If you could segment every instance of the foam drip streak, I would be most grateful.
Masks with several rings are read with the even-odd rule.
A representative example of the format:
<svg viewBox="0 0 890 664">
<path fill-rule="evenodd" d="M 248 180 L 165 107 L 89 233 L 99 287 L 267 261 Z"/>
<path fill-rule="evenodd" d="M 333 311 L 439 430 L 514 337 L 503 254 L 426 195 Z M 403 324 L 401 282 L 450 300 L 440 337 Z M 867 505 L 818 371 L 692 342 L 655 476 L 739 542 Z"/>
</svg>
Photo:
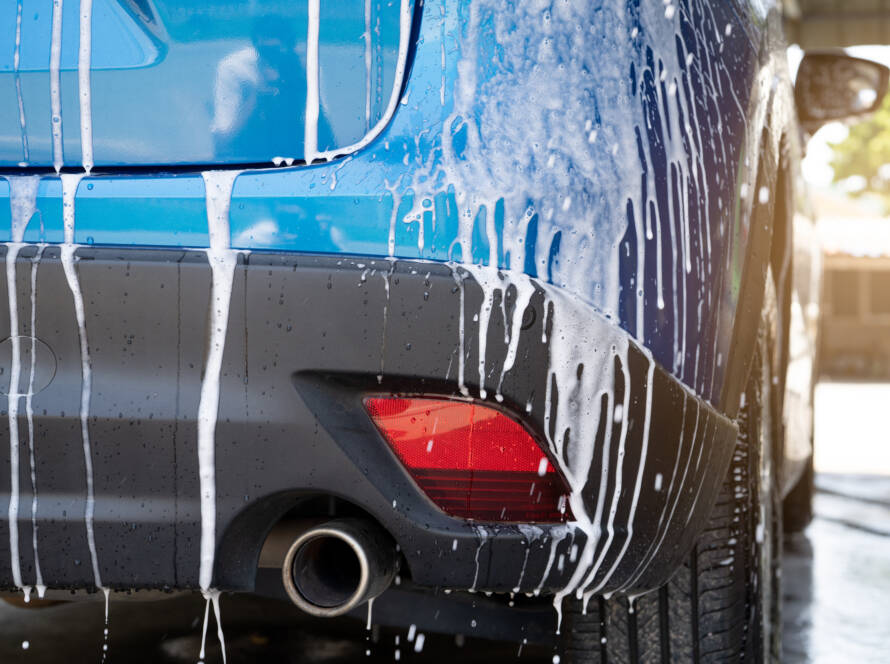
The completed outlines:
<svg viewBox="0 0 890 664">
<path fill-rule="evenodd" d="M 56 174 L 60 172 L 64 162 L 62 138 L 62 118 L 60 80 L 60 74 L 62 31 L 62 22 L 63 0 L 53 0 L 50 61 L 49 69 L 50 77 L 51 117 L 51 127 L 53 151 L 53 164 Z"/>
<path fill-rule="evenodd" d="M 20 442 L 18 422 L 18 413 L 20 401 L 21 341 L 19 334 L 16 270 L 16 260 L 23 243 L 24 233 L 30 219 L 36 211 L 36 199 L 40 176 L 25 177 L 7 177 L 10 189 L 11 236 L 12 242 L 7 244 L 6 271 L 10 327 L 11 357 L 10 375 L 7 392 L 10 457 L 10 496 L 8 512 L 10 555 L 11 570 L 15 586 L 25 591 L 27 600 L 30 589 L 23 586 L 21 572 L 18 520 L 20 497 Z"/>
<path fill-rule="evenodd" d="M 93 165 L 93 145 L 91 99 L 91 83 L 90 79 L 91 67 L 91 44 L 92 0 L 80 0 L 79 40 L 78 61 L 78 78 L 82 164 L 87 174 L 91 172 Z"/>
<path fill-rule="evenodd" d="M 87 539 L 96 588 L 102 588 L 95 541 L 93 520 L 95 506 L 93 469 L 88 421 L 92 386 L 91 364 L 85 319 L 84 301 L 77 272 L 75 266 L 75 254 L 78 247 L 74 243 L 75 215 L 75 202 L 76 192 L 83 175 L 62 173 L 60 177 L 62 182 L 64 230 L 65 243 L 60 247 L 60 257 L 67 283 L 72 294 L 79 335 L 81 359 L 82 384 L 80 410 L 81 434 L 82 439 L 86 482 L 86 500 L 84 517 Z"/>
<path fill-rule="evenodd" d="M 26 395 L 26 409 L 28 425 L 30 460 L 30 474 L 32 489 L 32 534 L 38 595 L 42 598 L 44 590 L 36 544 L 36 475 L 34 449 L 32 396 L 34 379 L 35 359 L 34 321 L 35 317 L 35 274 L 32 266 L 31 285 L 31 343 L 30 374 L 27 392 L 23 395 L 20 391 L 21 365 L 21 340 L 19 328 L 16 275 L 16 262 L 28 223 L 36 212 L 36 201 L 40 180 L 40 176 L 27 176 L 15 177 L 7 176 L 10 188 L 11 236 L 12 242 L 7 245 L 6 270 L 10 324 L 11 366 L 8 390 L 8 411 L 10 438 L 10 464 L 11 486 L 8 513 L 10 533 L 10 548 L 12 572 L 15 585 L 24 591 L 27 599 L 31 588 L 23 586 L 21 578 L 18 518 L 20 499 L 20 439 L 18 421 L 20 398 Z M 37 254 L 38 261 L 43 248 Z"/>
<path fill-rule="evenodd" d="M 631 588 L 644 573 L 648 565 L 656 556 L 670 528 L 674 514 L 683 495 L 682 488 L 686 486 L 686 480 L 692 456 L 692 449 L 688 451 L 686 464 L 669 514 L 666 520 L 669 498 L 673 493 L 680 461 L 683 454 L 686 435 L 684 433 L 681 438 L 671 480 L 666 495 L 665 502 L 656 532 L 656 536 L 652 543 L 646 557 L 639 563 L 635 575 L 624 585 Z M 681 431 L 685 432 L 689 397 L 684 391 L 684 401 Z M 696 406 L 696 432 L 697 430 L 699 410 Z M 693 439 L 689 444 L 695 444 Z"/>
<path fill-rule="evenodd" d="M 464 396 L 468 396 L 469 392 L 465 384 L 465 311 L 465 292 L 464 277 L 458 271 L 457 266 L 452 266 L 452 276 L 459 290 L 459 336 L 458 359 L 458 384 L 460 392 Z"/>
<path fill-rule="evenodd" d="M 220 379 L 237 255 L 230 247 L 229 212 L 234 181 L 240 173 L 236 171 L 208 171 L 202 173 L 205 185 L 208 228 L 210 246 L 206 251 L 211 273 L 210 322 L 198 413 L 198 448 L 201 518 L 200 559 L 199 580 L 201 590 L 208 593 L 212 582 L 216 537 L 215 433 L 219 406 Z"/>
<path fill-rule="evenodd" d="M 307 86 L 304 125 L 304 157 L 306 164 L 311 164 L 317 156 L 318 150 L 319 90 L 319 65 L 318 61 L 319 47 L 320 0 L 308 0 L 308 18 L 307 41 L 306 68 Z"/>
<path fill-rule="evenodd" d="M 602 586 L 609 580 L 623 559 L 633 537 L 633 525 L 642 485 L 643 476 L 647 460 L 650 432 L 653 386 L 655 363 L 650 358 L 647 376 L 646 411 L 643 429 L 641 452 L 633 496 L 627 521 L 627 535 L 618 556 L 601 583 Z"/>
<path fill-rule="evenodd" d="M 20 499 L 19 437 L 18 420 L 19 394 L 19 383 L 21 367 L 21 353 L 18 323 L 15 262 L 21 246 L 20 242 L 7 243 L 6 274 L 10 323 L 11 363 L 7 395 L 8 399 L 8 415 L 10 458 L 10 496 L 8 510 L 8 517 L 11 571 L 14 585 L 23 590 L 19 546 L 18 512 Z"/>
<path fill-rule="evenodd" d="M 15 41 L 14 60 L 13 66 L 15 75 L 15 83 L 20 125 L 23 159 L 22 166 L 26 166 L 30 160 L 30 153 L 26 125 L 26 121 L 20 71 L 21 41 L 21 35 L 23 8 L 23 0 L 17 0 Z"/>
<path fill-rule="evenodd" d="M 365 88 L 365 110 L 366 132 L 370 132 L 371 126 L 371 93 L 372 55 L 371 0 L 365 0 L 364 8 L 365 30 L 363 37 L 364 41 Z"/>
<path fill-rule="evenodd" d="M 33 404 L 34 382 L 36 371 L 36 292 L 38 267 L 46 245 L 42 243 L 32 259 L 30 281 L 31 309 L 30 324 L 31 351 L 28 389 L 26 395 L 26 410 L 29 445 L 30 476 L 32 492 L 31 519 L 32 531 L 32 543 L 35 572 L 35 586 L 39 598 L 43 599 L 46 588 L 43 581 L 38 551 L 38 526 L 37 521 L 38 503 L 36 453 L 35 444 L 36 444 L 33 414 Z"/>
</svg>

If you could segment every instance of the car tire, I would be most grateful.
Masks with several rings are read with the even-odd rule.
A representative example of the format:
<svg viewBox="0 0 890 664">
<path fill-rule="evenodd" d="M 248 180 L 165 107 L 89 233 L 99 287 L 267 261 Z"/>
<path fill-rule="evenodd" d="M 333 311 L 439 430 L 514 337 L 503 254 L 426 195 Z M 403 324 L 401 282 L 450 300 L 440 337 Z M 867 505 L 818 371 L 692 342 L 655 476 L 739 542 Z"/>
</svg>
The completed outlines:
<svg viewBox="0 0 890 664">
<path fill-rule="evenodd" d="M 738 421 L 740 431 L 729 471 L 707 525 L 686 562 L 665 586 L 629 601 L 628 597 L 592 598 L 584 611 L 580 599 L 566 599 L 558 649 L 560 664 L 663 662 L 714 662 L 721 661 L 772 662 L 780 660 L 780 575 L 782 516 L 772 448 L 776 433 L 771 405 L 772 373 L 767 359 L 770 345 L 762 332 Z"/>
</svg>

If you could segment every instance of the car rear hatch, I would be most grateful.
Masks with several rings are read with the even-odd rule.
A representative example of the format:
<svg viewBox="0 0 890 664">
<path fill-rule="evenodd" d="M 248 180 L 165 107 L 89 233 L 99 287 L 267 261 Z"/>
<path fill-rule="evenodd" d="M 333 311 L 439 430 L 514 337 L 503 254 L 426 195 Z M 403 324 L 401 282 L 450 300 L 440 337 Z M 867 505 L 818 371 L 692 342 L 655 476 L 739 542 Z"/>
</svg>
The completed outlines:
<svg viewBox="0 0 890 664">
<path fill-rule="evenodd" d="M 17 0 L 0 5 L 0 27 L 14 45 L 0 56 L 0 167 L 94 166 L 99 168 L 257 164 L 307 161 L 352 152 L 375 136 L 394 110 L 406 65 L 413 2 L 372 2 L 365 0 L 121 0 Z"/>
</svg>

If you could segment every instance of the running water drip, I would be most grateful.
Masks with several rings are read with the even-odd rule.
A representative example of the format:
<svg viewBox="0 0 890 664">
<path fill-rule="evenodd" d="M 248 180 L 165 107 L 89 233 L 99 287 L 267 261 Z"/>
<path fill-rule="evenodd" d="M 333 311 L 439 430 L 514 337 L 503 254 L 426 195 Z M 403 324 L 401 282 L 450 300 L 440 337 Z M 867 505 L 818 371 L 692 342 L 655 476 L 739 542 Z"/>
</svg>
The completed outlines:
<svg viewBox="0 0 890 664">
<path fill-rule="evenodd" d="M 368 605 L 366 625 L 366 631 L 370 631 L 372 626 L 372 613 L 374 598 L 368 599 Z"/>
<path fill-rule="evenodd" d="M 17 0 L 16 22 L 15 45 L 13 65 L 17 98 L 21 136 L 23 159 L 19 166 L 27 166 L 30 159 L 30 153 L 26 127 L 26 120 L 20 71 L 21 41 L 21 36 L 23 9 L 23 0 Z"/>
<path fill-rule="evenodd" d="M 78 80 L 80 111 L 80 125 L 82 160 L 82 165 L 88 175 L 91 171 L 93 166 L 93 144 L 91 98 L 91 46 L 92 0 L 80 0 L 79 44 L 78 61 Z"/>
<path fill-rule="evenodd" d="M 10 190 L 11 232 L 12 242 L 7 244 L 6 271 L 10 327 L 11 361 L 7 394 L 10 455 L 10 498 L 8 508 L 11 571 L 15 586 L 25 592 L 27 602 L 30 597 L 30 587 L 23 586 L 21 574 L 18 517 L 20 498 L 20 445 L 18 421 L 18 413 L 20 402 L 21 350 L 21 339 L 19 331 L 16 271 L 16 259 L 22 246 L 26 228 L 36 209 L 36 199 L 40 176 L 8 178 Z"/>
<path fill-rule="evenodd" d="M 226 652 L 225 641 L 221 621 L 220 602 L 220 591 L 211 591 L 209 594 L 217 625 L 217 636 L 221 648 L 223 664 L 226 664 Z"/>
<path fill-rule="evenodd" d="M 104 620 L 103 639 L 102 656 L 101 661 L 104 662 L 107 660 L 107 656 L 109 645 L 109 610 L 110 590 L 107 588 L 102 588 L 104 596 L 105 607 L 104 608 Z"/>
<path fill-rule="evenodd" d="M 63 0 L 53 0 L 50 61 L 49 67 L 50 79 L 51 113 L 51 125 L 53 152 L 53 165 L 56 173 L 60 173 L 64 161 L 63 154 L 62 133 L 60 67 L 61 60 L 62 22 Z"/>
<path fill-rule="evenodd" d="M 371 647 L 372 641 L 372 613 L 374 598 L 368 600 L 368 610 L 366 622 L 366 628 L 365 641 L 366 643 L 365 656 L 370 657 L 372 653 Z"/>
<path fill-rule="evenodd" d="M 225 664 L 227 659 L 224 636 L 221 623 L 221 615 L 219 603 L 220 592 L 215 590 L 202 592 L 205 602 L 205 608 L 202 633 L 201 645 L 198 664 L 204 664 L 206 656 L 206 643 L 209 621 L 210 608 L 212 607 L 217 626 L 217 635 L 221 648 L 223 664 Z"/>
<path fill-rule="evenodd" d="M 206 639 L 208 628 L 210 604 L 211 600 L 208 593 L 204 593 L 205 603 L 205 608 L 202 632 L 201 646 L 199 654 L 199 659 L 198 664 L 204 664 L 206 653 Z"/>
<path fill-rule="evenodd" d="M 211 271 L 210 322 L 198 413 L 198 448 L 201 518 L 200 561 L 199 581 L 202 592 L 209 593 L 212 582 L 216 536 L 215 434 L 219 404 L 220 379 L 233 283 L 238 251 L 230 249 L 229 215 L 233 185 L 240 171 L 207 171 L 202 173 L 205 186 L 206 210 L 210 245 L 206 252 Z"/>
<path fill-rule="evenodd" d="M 95 584 L 97 588 L 103 588 L 98 563 L 93 524 L 95 504 L 93 470 L 88 420 L 90 406 L 92 381 L 91 364 L 85 319 L 84 301 L 75 264 L 75 254 L 78 247 L 74 242 L 75 218 L 75 199 L 78 186 L 83 177 L 82 173 L 74 174 L 62 173 L 60 176 L 62 184 L 64 230 L 64 243 L 60 249 L 60 257 L 67 282 L 73 298 L 80 342 L 82 381 L 80 412 L 81 431 L 86 480 L 86 501 L 84 519 Z"/>
<path fill-rule="evenodd" d="M 312 164 L 318 152 L 319 88 L 319 65 L 318 61 L 319 45 L 320 0 L 308 0 L 308 20 L 306 66 L 307 85 L 304 124 L 304 157 L 306 164 Z"/>
</svg>

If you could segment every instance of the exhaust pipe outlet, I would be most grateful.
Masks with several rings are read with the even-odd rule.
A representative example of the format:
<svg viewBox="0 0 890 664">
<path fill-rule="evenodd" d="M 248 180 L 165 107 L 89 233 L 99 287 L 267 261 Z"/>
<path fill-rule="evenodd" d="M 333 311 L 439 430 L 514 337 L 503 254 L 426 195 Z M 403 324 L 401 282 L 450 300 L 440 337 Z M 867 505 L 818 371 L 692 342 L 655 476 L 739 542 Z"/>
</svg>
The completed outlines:
<svg viewBox="0 0 890 664">
<path fill-rule="evenodd" d="M 394 542 L 380 527 L 364 520 L 344 518 L 323 523 L 307 529 L 293 541 L 286 553 L 282 567 L 282 576 L 285 590 L 293 603 L 310 615 L 321 617 L 332 617 L 342 615 L 365 602 L 376 597 L 389 587 L 398 569 L 398 559 Z"/>
</svg>

